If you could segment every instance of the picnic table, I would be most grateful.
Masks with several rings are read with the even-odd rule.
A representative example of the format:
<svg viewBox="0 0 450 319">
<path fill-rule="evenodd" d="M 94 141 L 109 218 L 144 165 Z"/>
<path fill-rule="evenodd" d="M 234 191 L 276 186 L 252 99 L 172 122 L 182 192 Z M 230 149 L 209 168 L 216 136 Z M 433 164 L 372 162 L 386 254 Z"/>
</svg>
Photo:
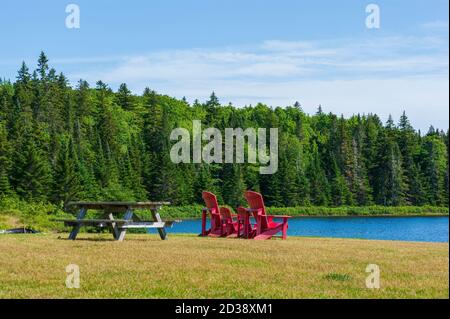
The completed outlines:
<svg viewBox="0 0 450 319">
<path fill-rule="evenodd" d="M 75 240 L 81 227 L 84 226 L 110 227 L 115 240 L 119 241 L 123 241 L 128 229 L 145 229 L 156 228 L 162 240 L 167 240 L 166 227 L 171 227 L 175 221 L 163 221 L 158 211 L 164 205 L 169 205 L 169 202 L 69 202 L 67 207 L 77 207 L 79 211 L 76 219 L 70 219 L 58 220 L 65 223 L 66 226 L 73 227 L 68 239 Z M 144 210 L 150 210 L 153 220 L 147 221 L 140 220 L 134 213 L 135 210 Z M 86 215 L 88 209 L 98 210 L 103 211 L 103 218 L 97 219 L 85 219 Z M 122 218 L 116 219 L 114 215 L 120 213 L 124 214 Z"/>
</svg>

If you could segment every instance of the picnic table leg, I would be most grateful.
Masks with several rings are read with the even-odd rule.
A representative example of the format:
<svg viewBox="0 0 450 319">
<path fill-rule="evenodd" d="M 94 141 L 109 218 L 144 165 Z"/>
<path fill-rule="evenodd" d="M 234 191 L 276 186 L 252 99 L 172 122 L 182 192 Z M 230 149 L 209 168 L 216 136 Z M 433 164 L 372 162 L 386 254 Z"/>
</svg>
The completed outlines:
<svg viewBox="0 0 450 319">
<path fill-rule="evenodd" d="M 80 229 L 81 225 L 79 224 L 78 224 L 74 226 L 73 227 L 68 239 L 71 240 L 75 240 Z M 79 212 L 77 216 L 77 220 L 80 220 L 84 218 L 87 212 L 87 209 L 83 207 L 82 207 Z"/>
<path fill-rule="evenodd" d="M 121 241 L 123 241 L 125 237 L 126 233 L 126 229 L 122 228 L 118 228 L 118 236 L 116 239 L 116 240 Z M 133 216 L 133 212 L 131 208 L 130 209 L 129 207 L 124 216 L 124 220 L 131 220 Z"/>
<path fill-rule="evenodd" d="M 113 234 L 115 240 L 118 240 L 119 236 L 119 230 L 116 223 L 112 223 L 111 225 Z M 108 216 L 110 220 L 114 220 L 114 217 L 112 213 L 108 213 L 110 214 Z"/>
<path fill-rule="evenodd" d="M 151 210 L 154 221 L 161 222 L 162 222 L 162 220 L 159 214 L 157 209 L 153 209 Z M 160 236 L 162 240 L 166 240 L 167 238 L 167 234 L 164 227 L 160 228 L 157 228 Z"/>
</svg>

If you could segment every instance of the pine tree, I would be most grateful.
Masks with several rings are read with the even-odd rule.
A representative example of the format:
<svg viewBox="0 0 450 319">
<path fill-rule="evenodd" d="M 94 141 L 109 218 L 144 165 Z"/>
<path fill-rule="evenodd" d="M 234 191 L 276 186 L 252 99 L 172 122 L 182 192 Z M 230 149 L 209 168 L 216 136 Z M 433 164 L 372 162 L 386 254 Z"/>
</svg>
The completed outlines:
<svg viewBox="0 0 450 319">
<path fill-rule="evenodd" d="M 283 206 L 291 207 L 298 206 L 301 202 L 300 186 L 301 180 L 299 175 L 303 173 L 301 170 L 301 160 L 300 153 L 301 149 L 299 143 L 296 139 L 287 139 L 282 137 L 279 153 L 279 170 L 278 170 L 283 188 L 282 194 L 283 202 Z"/>
<path fill-rule="evenodd" d="M 168 199 L 172 201 L 176 200 L 175 195 L 177 191 L 176 184 L 176 172 L 175 167 L 170 158 L 170 149 L 169 145 L 170 127 L 168 111 L 166 107 L 158 105 L 152 105 L 147 124 L 147 144 L 150 147 L 147 162 L 146 172 L 147 188 L 150 198 L 158 200 Z"/>
<path fill-rule="evenodd" d="M 133 110 L 135 107 L 132 94 L 125 83 L 122 83 L 120 86 L 116 95 L 117 104 L 119 105 L 124 109 L 130 111 L 128 110 Z"/>
<path fill-rule="evenodd" d="M 311 156 L 310 165 L 308 169 L 308 177 L 310 185 L 310 195 L 312 204 L 319 206 L 327 206 L 329 203 L 329 186 L 328 181 L 325 175 L 324 170 L 321 164 L 321 160 L 319 156 L 317 144 L 313 143 Z"/>
<path fill-rule="evenodd" d="M 204 105 L 205 111 L 207 112 L 206 119 L 205 119 L 208 124 L 209 125 L 214 126 L 214 122 L 215 124 L 218 119 L 217 117 L 218 115 L 218 108 L 220 107 L 220 103 L 219 100 L 216 95 L 213 91 L 209 99 Z"/>
<path fill-rule="evenodd" d="M 386 128 L 391 131 L 392 130 L 394 130 L 395 126 L 393 118 L 391 114 L 390 114 L 386 123 Z"/>
<path fill-rule="evenodd" d="M 29 82 L 31 78 L 30 76 L 29 69 L 25 63 L 26 62 L 22 62 L 21 68 L 19 69 L 17 77 L 17 81 L 16 84 L 25 84 Z"/>
<path fill-rule="evenodd" d="M 424 141 L 422 153 L 424 174 L 425 174 L 425 180 L 427 192 L 428 202 L 433 205 L 443 205 L 446 201 L 445 197 L 446 195 L 445 184 L 447 183 L 446 178 L 448 167 L 448 151 L 445 145 L 440 138 L 434 133 L 426 136 Z"/>
<path fill-rule="evenodd" d="M 17 112 L 14 118 L 14 122 L 11 131 L 11 135 L 13 143 L 13 151 L 14 165 L 12 169 L 12 174 L 11 183 L 16 193 L 23 198 L 37 200 L 46 200 L 48 196 L 48 188 L 51 183 L 51 169 L 44 150 L 38 147 L 41 138 L 45 132 L 40 131 L 33 118 L 32 106 L 34 101 L 33 89 L 26 65 L 22 64 L 15 87 L 15 90 L 13 99 Z"/>
<path fill-rule="evenodd" d="M 9 171 L 11 168 L 11 162 L 10 157 L 11 147 L 7 137 L 7 131 L 5 126 L 0 120 L 0 195 L 5 195 L 10 194 L 11 190 L 9 179 Z"/>
<path fill-rule="evenodd" d="M 33 142 L 29 140 L 19 152 L 15 152 L 14 156 L 16 160 L 13 171 L 13 184 L 18 195 L 28 200 L 41 201 L 47 201 L 49 186 L 51 183 L 50 171 L 42 153 L 38 150 Z"/>
<path fill-rule="evenodd" d="M 350 194 L 346 181 L 339 168 L 335 160 L 334 159 L 333 169 L 334 175 L 331 182 L 330 188 L 331 202 L 333 206 L 339 206 L 347 204 L 349 200 Z"/>
<path fill-rule="evenodd" d="M 345 198 L 345 203 L 349 205 L 355 205 L 358 188 L 358 182 L 359 178 L 358 173 L 358 159 L 357 155 L 356 143 L 354 139 L 350 137 L 347 126 L 345 120 L 341 117 L 339 128 L 340 133 L 341 137 L 340 156 L 341 160 L 341 165 L 343 169 L 343 174 L 345 178 L 346 182 L 348 186 L 348 191 Z"/>
<path fill-rule="evenodd" d="M 264 175 L 260 176 L 260 189 L 263 196 L 264 196 L 266 205 L 269 206 L 282 207 L 284 202 L 283 194 L 282 176 L 279 171 L 272 175 Z"/>
<path fill-rule="evenodd" d="M 194 191 L 194 199 L 196 203 L 203 203 L 202 194 L 203 191 L 217 192 L 217 187 L 216 189 L 215 181 L 212 176 L 211 169 L 209 164 L 196 164 L 196 170 L 194 183 L 193 187 Z"/>
<path fill-rule="evenodd" d="M 45 81 L 47 78 L 49 68 L 48 63 L 49 61 L 47 57 L 44 52 L 41 52 L 38 61 L 38 66 L 37 71 L 40 77 L 41 82 L 42 81 Z"/>
<path fill-rule="evenodd" d="M 246 186 L 244 182 L 241 166 L 238 164 L 224 164 L 222 179 L 222 190 L 221 194 L 224 202 L 233 207 L 237 207 L 243 204 L 243 194 L 246 189 Z"/>
<path fill-rule="evenodd" d="M 299 201 L 299 206 L 310 206 L 311 204 L 310 188 L 310 184 L 308 179 L 304 171 L 302 170 L 301 169 L 296 177 L 298 186 L 299 196 L 298 203 Z"/>
<path fill-rule="evenodd" d="M 54 180 L 54 184 L 52 188 L 53 194 L 53 201 L 57 203 L 61 202 L 65 205 L 70 201 L 78 199 L 81 189 L 79 178 L 79 174 L 76 164 L 78 161 L 72 140 L 70 138 L 67 140 L 62 140 L 60 150 L 55 165 Z"/>
<path fill-rule="evenodd" d="M 212 92 L 209 99 L 205 104 L 208 109 L 211 109 L 216 108 L 220 106 L 219 100 L 216 95 L 215 92 Z"/>
<path fill-rule="evenodd" d="M 397 143 L 388 136 L 385 135 L 382 140 L 383 142 L 379 144 L 377 163 L 376 191 L 377 189 L 376 197 L 377 203 L 381 205 L 392 206 L 397 206 L 405 204 L 405 190 L 406 186 L 404 182 L 404 174 L 402 164 L 400 151 Z"/>
<path fill-rule="evenodd" d="M 406 203 L 417 205 L 422 202 L 422 189 L 420 172 L 415 161 L 414 157 L 416 157 L 419 149 L 416 140 L 414 130 L 410 124 L 405 112 L 403 112 L 399 122 L 399 134 L 398 143 L 402 157 L 402 166 L 405 173 L 405 183 Z"/>
</svg>

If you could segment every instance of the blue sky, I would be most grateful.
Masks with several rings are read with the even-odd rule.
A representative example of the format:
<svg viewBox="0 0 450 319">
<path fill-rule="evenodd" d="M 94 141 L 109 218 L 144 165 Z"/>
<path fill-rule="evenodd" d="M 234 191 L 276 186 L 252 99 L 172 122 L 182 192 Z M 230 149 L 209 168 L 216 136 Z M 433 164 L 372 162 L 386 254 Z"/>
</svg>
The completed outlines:
<svg viewBox="0 0 450 319">
<path fill-rule="evenodd" d="M 100 78 L 115 88 L 125 81 L 134 92 L 140 93 L 146 86 L 172 96 L 203 100 L 214 90 L 224 103 L 232 102 L 236 107 L 261 102 L 276 106 L 291 105 L 298 99 L 306 112 L 313 113 L 320 103 L 325 111 L 349 116 L 355 113 L 378 113 L 384 120 L 390 113 L 397 119 L 405 109 L 415 127 L 426 130 L 430 124 L 447 130 L 449 109 L 448 18 L 448 0 L 398 0 L 392 1 L 326 0 L 229 0 L 91 1 L 72 0 L 10 1 L 1 0 L 0 13 L 0 77 L 14 79 L 22 59 L 33 69 L 40 50 L 46 51 L 52 66 L 66 74 L 73 84 L 81 77 L 94 85 Z M 71 3 L 79 5 L 81 12 L 81 29 L 66 29 L 66 5 Z M 369 29 L 365 27 L 366 7 L 370 2 L 380 6 L 380 29 Z"/>
</svg>

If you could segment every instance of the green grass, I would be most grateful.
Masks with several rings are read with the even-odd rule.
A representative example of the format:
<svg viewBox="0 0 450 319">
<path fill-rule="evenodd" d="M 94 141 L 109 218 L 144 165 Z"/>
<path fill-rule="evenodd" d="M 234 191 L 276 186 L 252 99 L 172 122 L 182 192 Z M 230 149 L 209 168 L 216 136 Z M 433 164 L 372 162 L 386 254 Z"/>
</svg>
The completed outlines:
<svg viewBox="0 0 450 319">
<path fill-rule="evenodd" d="M 166 241 L 161 241 L 157 235 L 127 235 L 125 242 L 113 242 L 109 234 L 81 234 L 76 242 L 65 240 L 67 234 L 40 234 L 36 235 L 0 235 L 0 298 L 449 298 L 449 245 L 445 243 L 418 243 L 345 239 L 309 238 L 299 238 L 291 237 L 286 240 L 257 241 L 234 239 L 220 239 L 204 238 L 188 235 L 173 235 Z M 377 264 L 380 268 L 381 289 L 368 289 L 365 285 L 367 275 L 365 271 L 368 264 Z M 80 289 L 68 289 L 65 285 L 67 264 L 77 264 L 80 268 Z"/>
<path fill-rule="evenodd" d="M 324 278 L 328 280 L 335 281 L 349 281 L 353 278 L 351 276 L 347 274 L 330 273 L 324 276 Z"/>
</svg>

